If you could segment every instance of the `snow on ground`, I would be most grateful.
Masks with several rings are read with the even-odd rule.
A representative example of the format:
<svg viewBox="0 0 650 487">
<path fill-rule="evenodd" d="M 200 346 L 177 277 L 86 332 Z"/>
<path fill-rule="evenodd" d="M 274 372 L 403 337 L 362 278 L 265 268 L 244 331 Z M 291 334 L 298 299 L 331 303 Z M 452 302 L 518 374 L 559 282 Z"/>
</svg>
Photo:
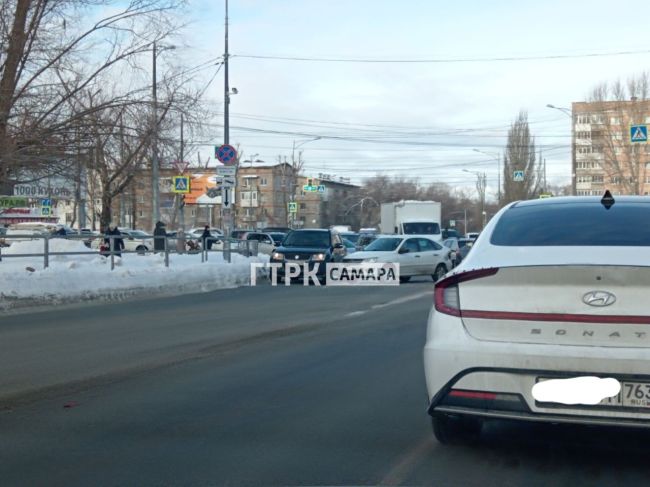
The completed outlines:
<svg viewBox="0 0 650 487">
<path fill-rule="evenodd" d="M 0 308 L 12 308 L 22 302 L 39 303 L 69 302 L 90 299 L 113 299 L 160 294 L 178 294 L 207 291 L 250 284 L 250 263 L 268 261 L 268 256 L 262 255 L 248 258 L 235 253 L 231 255 L 231 263 L 225 262 L 221 253 L 210 253 L 208 262 L 201 263 L 201 254 L 169 255 L 169 267 L 165 267 L 164 254 L 139 255 L 135 254 L 124 254 L 122 258 L 115 257 L 115 270 L 110 270 L 110 259 L 88 249 L 82 242 L 59 239 L 52 239 L 49 244 L 50 252 L 83 252 L 87 254 L 70 256 L 50 255 L 49 268 L 44 268 L 44 257 L 10 257 L 19 254 L 43 253 L 43 242 L 39 240 L 16 242 L 9 247 L 1 249 L 0 274 Z"/>
</svg>

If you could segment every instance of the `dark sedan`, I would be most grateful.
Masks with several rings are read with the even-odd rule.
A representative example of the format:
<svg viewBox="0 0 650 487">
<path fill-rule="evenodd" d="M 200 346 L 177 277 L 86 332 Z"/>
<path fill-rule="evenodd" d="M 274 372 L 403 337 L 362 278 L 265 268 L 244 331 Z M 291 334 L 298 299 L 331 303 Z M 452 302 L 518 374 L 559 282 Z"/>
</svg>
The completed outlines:
<svg viewBox="0 0 650 487">
<path fill-rule="evenodd" d="M 325 229 L 301 229 L 291 231 L 285 238 L 280 246 L 275 249 L 271 256 L 270 262 L 277 264 L 297 263 L 301 265 L 301 273 L 294 279 L 302 279 L 305 265 L 311 270 L 318 265 L 317 275 L 321 283 L 325 278 L 326 264 L 332 262 L 340 262 L 346 254 L 345 247 L 338 233 Z M 286 270 L 286 266 L 282 265 L 277 271 L 278 278 L 284 280 Z"/>
</svg>

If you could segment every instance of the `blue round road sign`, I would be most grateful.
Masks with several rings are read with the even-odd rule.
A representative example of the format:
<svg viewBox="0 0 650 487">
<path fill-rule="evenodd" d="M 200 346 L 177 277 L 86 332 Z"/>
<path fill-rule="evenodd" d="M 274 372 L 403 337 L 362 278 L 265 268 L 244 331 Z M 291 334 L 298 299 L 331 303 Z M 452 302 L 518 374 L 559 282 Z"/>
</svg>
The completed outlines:
<svg viewBox="0 0 650 487">
<path fill-rule="evenodd" d="M 232 145 L 225 144 L 216 149 L 216 156 L 219 161 L 227 165 L 230 164 L 235 164 L 237 156 L 237 151 Z"/>
</svg>

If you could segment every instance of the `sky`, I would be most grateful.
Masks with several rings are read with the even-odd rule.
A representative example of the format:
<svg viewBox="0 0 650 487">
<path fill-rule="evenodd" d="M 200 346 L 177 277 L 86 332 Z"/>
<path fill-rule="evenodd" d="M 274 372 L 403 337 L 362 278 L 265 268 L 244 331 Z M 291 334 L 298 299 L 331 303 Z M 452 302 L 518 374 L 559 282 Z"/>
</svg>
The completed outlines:
<svg viewBox="0 0 650 487">
<path fill-rule="evenodd" d="M 481 1 L 357 0 L 229 0 L 230 85 L 239 91 L 231 97 L 230 142 L 243 150 L 243 160 L 275 161 L 278 156 L 290 156 L 293 144 L 300 145 L 307 174 L 325 173 L 360 180 L 378 174 L 418 178 L 423 184 L 441 182 L 472 191 L 477 172 L 486 172 L 489 198 L 497 194 L 497 157 L 503 153 L 508 128 L 520 110 L 527 110 L 531 129 L 546 162 L 549 183 L 569 184 L 571 131 L 569 115 L 546 106 L 570 107 L 573 101 L 583 101 L 595 84 L 635 75 L 650 67 L 650 44 L 642 39 L 650 12 L 650 4 L 635 3 L 629 16 L 610 0 Z M 189 25 L 183 32 L 185 46 L 175 54 L 198 63 L 224 54 L 224 0 L 188 0 Z M 222 116 L 209 121 L 210 133 L 200 151 L 204 159 L 214 154 L 213 146 L 223 143 Z M 217 113 L 223 110 L 223 70 L 218 71 L 206 93 L 206 101 Z M 249 56 L 358 60 L 354 62 L 328 62 L 254 58 Z M 207 84 L 215 74 L 217 67 L 204 71 L 200 81 Z M 609 55 L 630 50 L 637 54 Z M 511 57 L 538 58 L 502 61 Z M 553 56 L 579 56 L 557 59 Z"/>
</svg>

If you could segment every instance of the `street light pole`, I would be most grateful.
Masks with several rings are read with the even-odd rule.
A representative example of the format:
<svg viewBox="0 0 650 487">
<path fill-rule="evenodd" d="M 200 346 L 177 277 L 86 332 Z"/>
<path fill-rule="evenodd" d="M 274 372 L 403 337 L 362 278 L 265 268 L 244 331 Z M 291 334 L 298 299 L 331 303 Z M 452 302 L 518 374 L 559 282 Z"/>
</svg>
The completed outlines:
<svg viewBox="0 0 650 487">
<path fill-rule="evenodd" d="M 152 80 L 153 120 L 152 149 L 153 153 L 152 158 L 152 225 L 153 228 L 159 220 L 159 168 L 157 142 L 158 134 L 157 107 L 157 72 L 156 68 L 157 44 L 154 40 L 152 54 Z"/>
<path fill-rule="evenodd" d="M 571 154 L 571 162 L 572 166 L 571 171 L 572 191 L 572 195 L 576 196 L 576 157 L 575 134 L 575 125 L 573 122 L 573 114 L 571 109 L 564 107 L 558 107 L 552 104 L 547 104 L 546 107 L 552 109 L 560 111 L 566 115 L 571 118 L 571 131 L 572 137 Z"/>
</svg>

